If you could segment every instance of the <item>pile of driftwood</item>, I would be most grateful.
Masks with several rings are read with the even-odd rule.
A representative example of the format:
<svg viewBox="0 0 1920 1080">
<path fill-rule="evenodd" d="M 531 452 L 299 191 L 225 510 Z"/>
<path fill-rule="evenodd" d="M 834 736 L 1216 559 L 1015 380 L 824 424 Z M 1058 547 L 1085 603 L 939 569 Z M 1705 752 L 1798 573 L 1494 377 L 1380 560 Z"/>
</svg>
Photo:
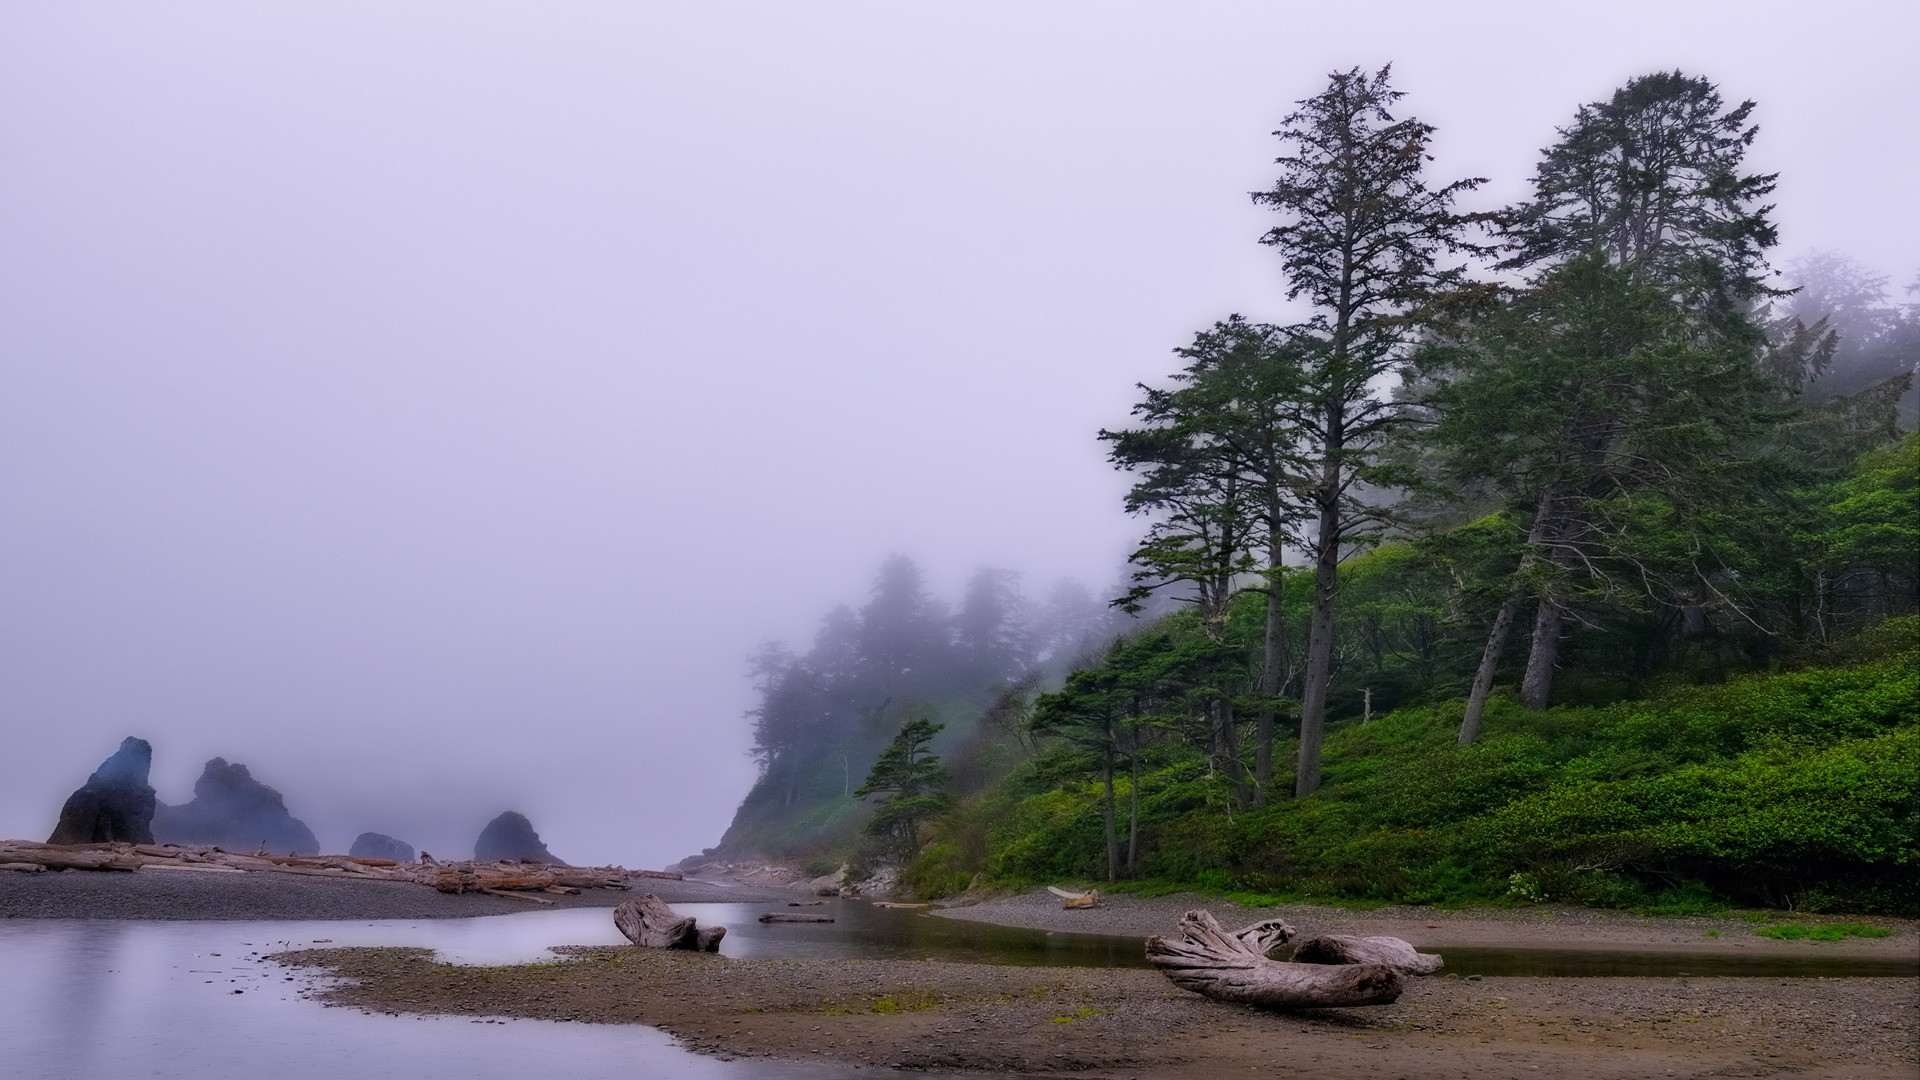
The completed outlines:
<svg viewBox="0 0 1920 1080">
<path fill-rule="evenodd" d="M 1344 1007 L 1393 1003 L 1403 991 L 1403 977 L 1431 974 L 1443 965 L 1438 955 L 1418 953 L 1410 944 L 1397 938 L 1324 935 L 1299 943 L 1288 962 L 1273 959 L 1270 954 L 1297 936 L 1292 925 L 1274 918 L 1229 933 L 1207 911 L 1189 911 L 1180 919 L 1178 940 L 1152 936 L 1145 945 L 1148 960 L 1178 986 L 1217 1000 L 1282 1008 Z"/>
<path fill-rule="evenodd" d="M 0 871 L 38 872 L 49 870 L 138 871 L 172 871 L 225 873 L 263 872 L 364 880 L 405 882 L 430 886 L 444 893 L 478 892 L 541 904 L 553 903 L 536 893 L 576 894 L 588 888 L 629 889 L 632 879 L 681 879 L 679 872 L 624 869 L 616 866 L 585 868 L 526 862 L 437 861 L 423 852 L 419 862 L 409 863 L 344 856 L 295 856 L 232 852 L 213 846 L 195 846 L 110 843 L 55 845 L 21 841 L 0 841 Z"/>
</svg>

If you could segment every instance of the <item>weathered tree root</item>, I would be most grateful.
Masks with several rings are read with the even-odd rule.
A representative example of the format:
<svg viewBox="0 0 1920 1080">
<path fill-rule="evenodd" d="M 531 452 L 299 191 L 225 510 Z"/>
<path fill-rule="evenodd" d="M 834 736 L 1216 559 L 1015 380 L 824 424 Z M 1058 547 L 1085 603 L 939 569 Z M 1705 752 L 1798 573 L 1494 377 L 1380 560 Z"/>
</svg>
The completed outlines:
<svg viewBox="0 0 1920 1080">
<path fill-rule="evenodd" d="M 1267 952 L 1293 937 L 1294 930 L 1282 920 L 1270 920 L 1230 933 L 1222 929 L 1209 912 L 1189 910 L 1178 923 L 1182 935 L 1177 941 L 1153 936 L 1146 942 L 1146 958 L 1177 986 L 1217 1000 L 1287 1009 L 1387 1004 L 1396 1000 L 1404 988 L 1395 968 L 1382 964 L 1325 965 L 1284 962 L 1268 959 Z"/>
<path fill-rule="evenodd" d="M 1376 964 L 1389 966 L 1404 975 L 1421 976 L 1434 973 L 1444 965 L 1441 955 L 1420 953 L 1409 943 L 1401 939 L 1383 936 L 1321 935 L 1303 942 L 1296 948 L 1291 958 L 1294 963 L 1328 965 Z"/>
<path fill-rule="evenodd" d="M 725 926 L 713 926 L 701 930 L 693 917 L 679 917 L 658 895 L 646 893 L 625 902 L 614 909 L 614 921 L 617 929 L 637 946 L 717 953 L 719 944 L 726 932 Z"/>
</svg>

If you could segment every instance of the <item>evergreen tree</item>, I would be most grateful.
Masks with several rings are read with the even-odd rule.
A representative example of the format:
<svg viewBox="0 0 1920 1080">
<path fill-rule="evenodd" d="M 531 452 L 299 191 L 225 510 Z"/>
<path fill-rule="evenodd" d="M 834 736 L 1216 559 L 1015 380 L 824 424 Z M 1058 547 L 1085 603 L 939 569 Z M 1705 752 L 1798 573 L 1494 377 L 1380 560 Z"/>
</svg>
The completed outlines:
<svg viewBox="0 0 1920 1080">
<path fill-rule="evenodd" d="M 920 846 L 919 825 L 951 805 L 951 797 L 937 790 L 949 779 L 939 757 L 930 751 L 929 744 L 945 725 L 932 722 L 929 709 L 918 705 L 871 768 L 864 784 L 854 792 L 855 797 L 875 799 L 880 806 L 867 827 L 870 834 L 893 838 L 907 856 L 917 852 Z"/>
<path fill-rule="evenodd" d="M 1328 88 L 1287 117 L 1277 134 L 1283 142 L 1280 177 L 1273 187 L 1252 197 L 1285 216 L 1262 240 L 1280 253 L 1291 300 L 1307 302 L 1313 314 L 1290 334 L 1305 359 L 1296 406 L 1302 426 L 1304 471 L 1301 493 L 1314 522 L 1304 544 L 1313 562 L 1314 584 L 1302 694 L 1297 795 L 1317 790 L 1333 653 L 1338 565 L 1345 551 L 1380 527 L 1381 516 L 1359 498 L 1361 485 L 1375 479 L 1381 444 L 1400 419 L 1394 404 L 1375 393 L 1379 379 L 1401 363 L 1408 342 L 1450 289 L 1464 281 L 1458 268 L 1441 264 L 1451 254 L 1472 250 L 1463 235 L 1469 222 L 1452 209 L 1456 197 L 1479 186 L 1476 178 L 1430 187 L 1423 174 L 1433 127 L 1412 118 L 1396 120 L 1391 110 L 1403 95 L 1389 86 L 1390 68 L 1369 75 L 1357 69 L 1332 75 Z"/>
<path fill-rule="evenodd" d="M 1528 554 L 1516 583 L 1536 598 L 1521 698 L 1531 707 L 1543 708 L 1550 697 L 1574 581 L 1602 581 L 1588 555 L 1601 527 L 1592 501 L 1610 493 L 1595 462 L 1617 459 L 1617 441 L 1635 425 L 1634 411 L 1649 404 L 1641 394 L 1655 374 L 1635 364 L 1648 348 L 1698 346 L 1692 355 L 1718 355 L 1722 349 L 1744 350 L 1752 369 L 1766 340 L 1750 317 L 1753 303 L 1766 295 L 1764 250 L 1777 240 L 1768 207 L 1755 203 L 1774 189 L 1774 175 L 1744 173 L 1744 158 L 1757 130 L 1748 123 L 1753 102 L 1728 110 L 1710 81 L 1674 72 L 1633 78 L 1608 101 L 1584 105 L 1535 170 L 1533 199 L 1508 214 L 1509 268 L 1532 268 L 1546 306 L 1525 299 L 1507 315 L 1543 312 L 1520 336 L 1538 339 L 1537 347 L 1592 367 L 1593 375 L 1532 363 L 1531 355 L 1515 354 L 1511 376 L 1540 378 L 1529 393 L 1566 393 L 1568 376 L 1589 387 L 1555 432 L 1535 431 L 1526 448 L 1547 447 L 1528 492 L 1516 500 L 1529 510 Z M 1511 597 L 1494 620 L 1461 734 L 1470 739 L 1519 602 Z M 1742 374 L 1701 401 L 1685 400 L 1730 421 L 1740 408 L 1762 407 L 1753 381 Z M 1513 412 L 1494 415 L 1472 437 L 1492 442 L 1531 427 L 1551 405 L 1515 400 Z M 1684 463 L 1648 459 L 1647 474 Z M 1606 323 L 1610 312 L 1627 320 L 1619 329 Z M 1654 314 L 1662 297 L 1671 302 L 1666 314 Z M 1506 336 L 1513 324 L 1502 322 L 1494 336 Z M 1676 313 L 1686 321 L 1681 327 L 1665 317 Z"/>
</svg>

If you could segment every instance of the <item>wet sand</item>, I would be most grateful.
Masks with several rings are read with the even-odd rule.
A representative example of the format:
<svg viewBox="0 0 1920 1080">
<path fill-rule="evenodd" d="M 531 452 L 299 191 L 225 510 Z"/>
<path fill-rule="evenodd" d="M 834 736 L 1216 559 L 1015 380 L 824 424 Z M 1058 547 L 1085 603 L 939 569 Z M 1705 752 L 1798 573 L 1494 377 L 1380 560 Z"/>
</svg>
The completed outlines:
<svg viewBox="0 0 1920 1080">
<path fill-rule="evenodd" d="M 1559 1077 L 1572 1080 L 1681 1076 L 1912 1077 L 1917 1063 L 1915 979 L 1648 979 L 1430 978 L 1413 980 L 1394 1006 L 1285 1013 L 1215 1003 L 1176 989 L 1156 972 L 1134 969 L 1047 969 L 915 961 L 746 960 L 635 949 L 593 948 L 558 963 L 502 968 L 465 968 L 435 963 L 421 950 L 347 949 L 282 954 L 281 961 L 343 978 L 312 994 L 329 1003 L 391 1013 L 415 1012 L 655 1025 L 704 1053 L 913 1069 L 971 1069 L 1028 1076 L 1167 1077 L 1182 1080 L 1284 1072 L 1312 1077 Z"/>
<path fill-rule="evenodd" d="M 1009 896 L 996 896 L 934 912 L 944 917 L 1047 930 L 1140 936 L 1171 933 L 1185 910 L 1204 907 L 1230 928 L 1277 916 L 1290 922 L 1303 936 L 1325 933 L 1385 935 L 1402 938 L 1422 949 L 1444 951 L 1447 947 L 1580 949 L 1702 953 L 1754 956 L 1852 956 L 1882 958 L 1920 958 L 1920 924 L 1910 920 L 1852 916 L 1833 917 L 1830 921 L 1870 924 L 1893 932 L 1885 938 L 1849 938 L 1835 942 L 1772 939 L 1755 935 L 1758 923 L 1734 916 L 1698 917 L 1648 917 L 1613 911 L 1539 906 L 1504 909 L 1448 909 L 1396 907 L 1359 911 L 1311 905 L 1255 909 L 1191 894 L 1139 897 L 1121 894 L 1104 897 L 1099 908 L 1064 911 L 1058 899 L 1041 890 Z"/>
<path fill-rule="evenodd" d="M 322 976 L 311 996 L 368 1011 L 645 1024 L 666 1030 L 705 1053 L 913 1069 L 969 1069 L 1028 1076 L 1209 1078 L 1280 1071 L 1318 1077 L 1533 1077 L 1556 1072 L 1563 1080 L 1679 1076 L 1913 1077 L 1920 1068 L 1920 978 L 1415 978 L 1394 1006 L 1284 1013 L 1214 1003 L 1177 989 L 1151 970 L 1018 967 L 911 960 L 748 960 L 624 948 L 591 948 L 554 963 L 497 968 L 449 967 L 420 950 L 346 949 L 283 954 L 282 961 Z M 1443 952 L 1450 945 L 1705 951 L 1774 955 L 1913 957 L 1920 949 L 1914 924 L 1884 919 L 1893 937 L 1835 942 L 1777 941 L 1753 936 L 1754 925 L 1738 919 L 1647 919 L 1615 913 L 1542 908 L 1462 912 L 1388 908 L 1364 913 L 1305 907 L 1260 912 L 1188 896 L 1114 897 L 1091 911 L 1065 911 L 1046 893 L 989 899 L 939 915 L 1048 929 L 1139 935 L 1168 930 L 1187 907 L 1206 906 L 1231 925 L 1278 913 L 1302 932 L 1388 933 Z M 533 906 L 485 895 L 444 895 L 417 885 L 290 876 L 75 872 L 0 876 L 0 917 L 229 919 L 432 918 L 514 913 Z M 786 900 L 791 892 L 659 879 L 648 886 L 671 902 Z M 631 893 L 598 891 L 556 898 L 564 906 L 613 906 Z"/>
<path fill-rule="evenodd" d="M 448 967 L 415 950 L 331 950 L 287 955 L 286 962 L 345 977 L 317 995 L 331 1003 L 378 1011 L 646 1024 L 666 1030 L 701 1052 L 913 1069 L 972 1069 L 1029 1076 L 1168 1077 L 1184 1080 L 1275 1070 L 1325 1077 L 1535 1077 L 1552 1072 L 1568 1080 L 1678 1076 L 1912 1077 L 1920 1066 L 1920 978 L 1413 978 L 1394 1006 L 1285 1013 L 1214 1003 L 1179 990 L 1151 970 L 1030 968 L 923 961 L 747 960 L 597 947 L 555 964 L 486 969 Z M 997 898 L 937 914 L 1042 929 L 1140 935 L 1167 930 L 1188 907 L 1206 906 L 1231 925 L 1278 913 L 1304 932 L 1392 933 L 1431 948 L 1491 945 L 1788 955 L 1914 957 L 1920 945 L 1913 923 L 1881 919 L 1894 936 L 1836 942 L 1779 941 L 1754 936 L 1754 924 L 1738 919 L 1653 919 L 1600 911 L 1533 909 L 1456 912 L 1404 908 L 1357 912 L 1305 907 L 1254 911 L 1191 896 L 1115 897 L 1096 910 L 1065 911 L 1046 893 Z"/>
</svg>

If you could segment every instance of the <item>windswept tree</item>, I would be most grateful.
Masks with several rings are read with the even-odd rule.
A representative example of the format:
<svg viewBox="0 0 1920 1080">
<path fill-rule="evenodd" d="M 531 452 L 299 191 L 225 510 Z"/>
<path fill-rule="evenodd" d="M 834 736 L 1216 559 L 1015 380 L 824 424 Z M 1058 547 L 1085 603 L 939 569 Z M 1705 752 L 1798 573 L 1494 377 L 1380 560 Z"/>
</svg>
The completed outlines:
<svg viewBox="0 0 1920 1080">
<path fill-rule="evenodd" d="M 1482 183 L 1472 178 L 1432 187 L 1424 175 L 1433 128 L 1413 118 L 1397 119 L 1393 110 L 1403 94 L 1389 87 L 1389 67 L 1370 74 L 1357 69 L 1333 74 L 1326 90 L 1300 103 L 1275 134 L 1281 139 L 1280 175 L 1273 187 L 1252 197 L 1284 217 L 1262 240 L 1280 254 L 1291 300 L 1307 304 L 1311 315 L 1289 332 L 1303 362 L 1293 404 L 1300 427 L 1302 471 L 1299 493 L 1311 520 L 1304 545 L 1313 563 L 1314 583 L 1303 681 L 1296 795 L 1317 790 L 1333 655 L 1338 567 L 1344 553 L 1379 530 L 1383 517 L 1359 497 L 1364 485 L 1380 480 L 1378 457 L 1384 441 L 1401 419 L 1394 403 L 1379 390 L 1383 377 L 1400 365 L 1410 342 L 1465 277 L 1451 257 L 1474 250 L 1465 237 L 1471 222 L 1454 211 L 1455 198 Z"/>
<path fill-rule="evenodd" d="M 1189 499 L 1199 493 L 1210 507 L 1230 493 L 1235 501 L 1220 508 L 1239 528 L 1220 530 L 1202 544 L 1164 519 L 1135 556 L 1140 567 L 1134 597 L 1190 574 L 1205 626 L 1218 626 L 1235 590 L 1254 589 L 1265 593 L 1266 611 L 1259 683 L 1252 802 L 1264 802 L 1270 788 L 1276 712 L 1291 663 L 1283 616 L 1284 556 L 1304 515 L 1297 493 L 1302 484 L 1298 406 L 1303 360 L 1282 331 L 1235 316 L 1198 335 L 1176 354 L 1188 361 L 1165 389 L 1142 387 L 1143 397 L 1132 412 L 1143 426 L 1123 432 L 1102 432 L 1116 464 L 1143 472 L 1132 507 L 1155 513 L 1176 502 L 1168 488 Z M 1257 570 L 1259 585 L 1247 583 Z M 1168 539 L 1183 541 L 1169 550 Z"/>
<path fill-rule="evenodd" d="M 893 839 L 901 852 L 909 857 L 920 848 L 919 825 L 951 806 L 952 798 L 939 790 L 949 777 L 939 757 L 930 750 L 931 741 L 945 726 L 931 720 L 931 711 L 924 706 L 914 706 L 909 717 L 875 763 L 862 786 L 854 792 L 855 797 L 875 799 L 879 806 L 868 827 L 869 834 Z"/>
<path fill-rule="evenodd" d="M 1525 520 L 1526 550 L 1510 596 L 1494 616 L 1460 737 L 1471 741 L 1511 628 L 1525 597 L 1535 602 L 1521 697 L 1528 706 L 1542 709 L 1549 701 L 1567 616 L 1594 587 L 1611 592 L 1615 583 L 1595 553 L 1605 550 L 1620 496 L 1683 476 L 1700 477 L 1727 448 L 1726 436 L 1770 396 L 1754 377 L 1765 338 L 1750 317 L 1754 304 L 1770 294 L 1764 252 L 1777 238 L 1763 198 L 1773 190 L 1775 175 L 1746 172 L 1744 159 L 1755 135 L 1751 100 L 1729 110 L 1710 81 L 1676 72 L 1633 78 L 1607 101 L 1583 105 L 1535 170 L 1533 198 L 1506 214 L 1510 254 L 1503 266 L 1531 271 L 1530 292 L 1483 326 L 1452 386 L 1454 475 L 1465 483 L 1493 477 Z M 1663 422 L 1673 443 L 1654 456 L 1633 442 Z"/>
</svg>

